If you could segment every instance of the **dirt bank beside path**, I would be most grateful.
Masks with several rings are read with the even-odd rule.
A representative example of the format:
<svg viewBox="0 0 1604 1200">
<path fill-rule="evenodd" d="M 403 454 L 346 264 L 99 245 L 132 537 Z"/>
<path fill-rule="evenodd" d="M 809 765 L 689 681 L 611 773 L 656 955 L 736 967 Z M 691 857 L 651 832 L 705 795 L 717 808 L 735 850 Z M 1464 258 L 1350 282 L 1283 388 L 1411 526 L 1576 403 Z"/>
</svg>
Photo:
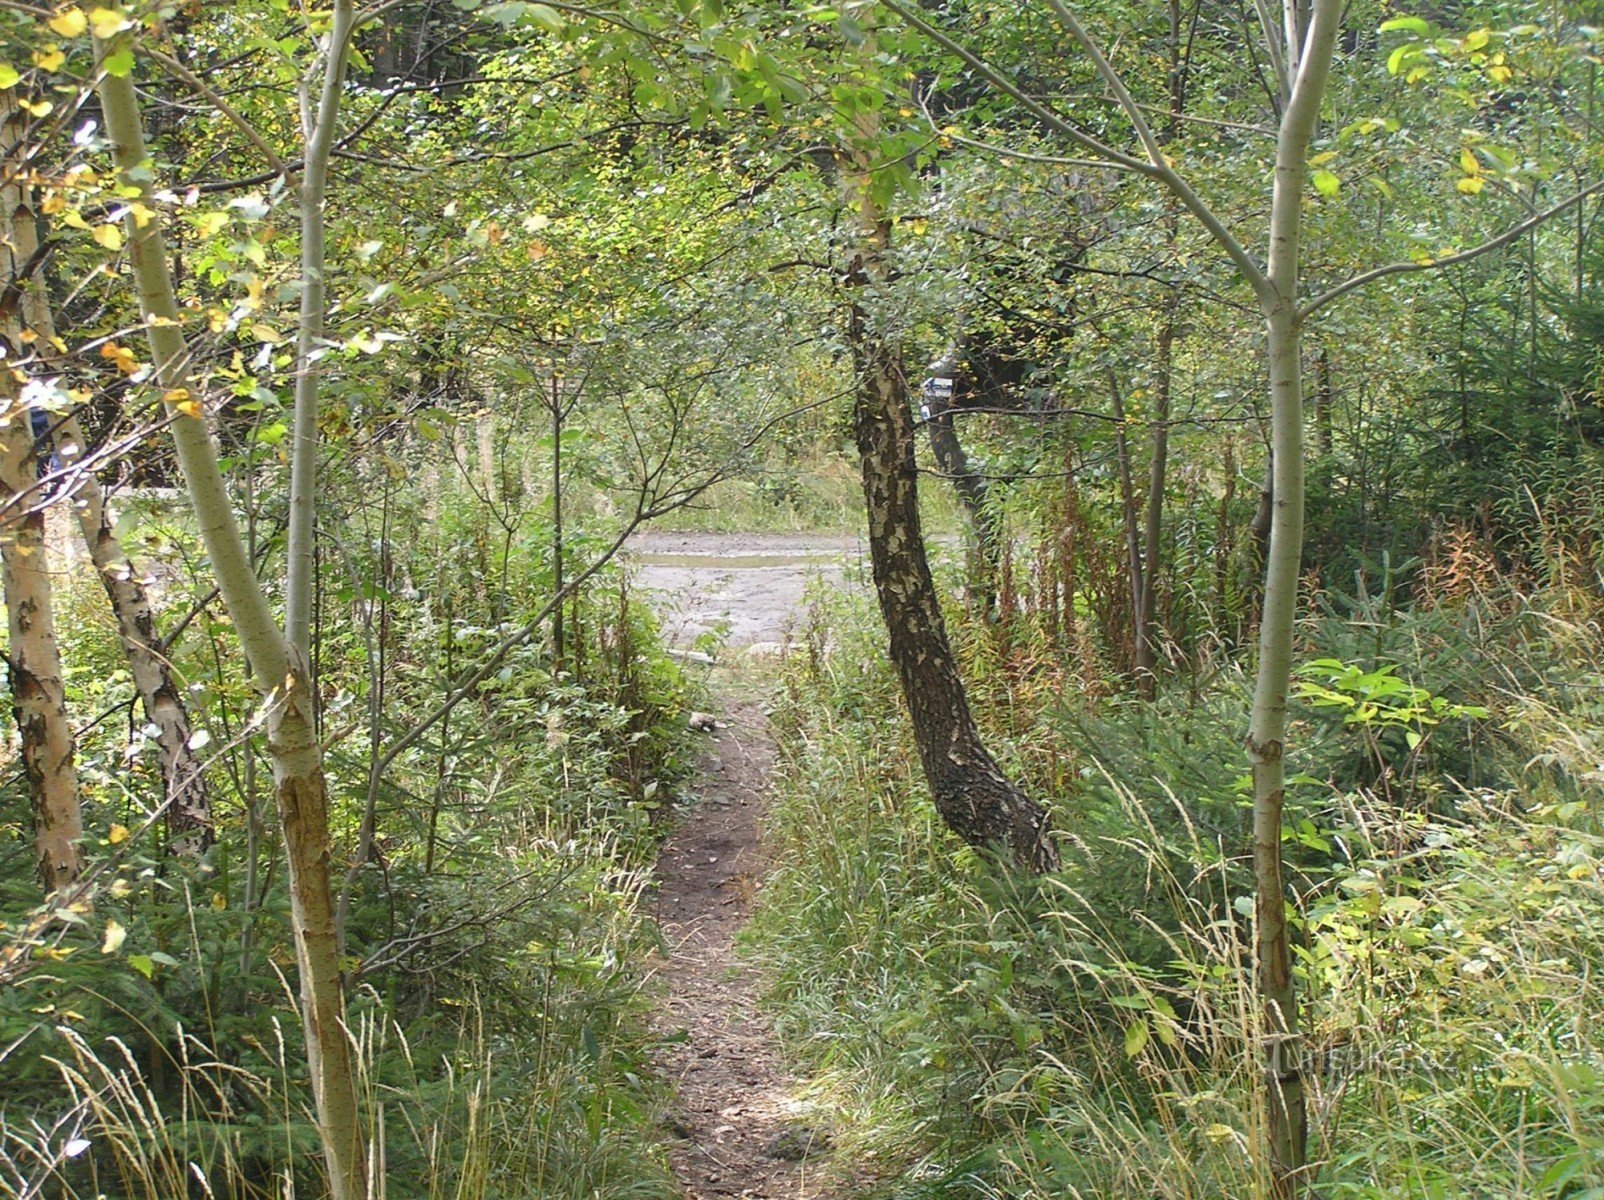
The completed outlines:
<svg viewBox="0 0 1604 1200">
<path fill-rule="evenodd" d="M 726 644 L 737 649 L 755 642 L 780 641 L 799 612 L 809 579 L 815 576 L 835 585 L 857 586 L 867 576 L 866 545 L 855 536 L 800 534 L 664 533 L 648 531 L 631 538 L 625 553 L 639 587 L 649 593 L 662 621 L 663 634 L 672 644 L 688 646 L 703 634 L 727 629 Z"/>
</svg>

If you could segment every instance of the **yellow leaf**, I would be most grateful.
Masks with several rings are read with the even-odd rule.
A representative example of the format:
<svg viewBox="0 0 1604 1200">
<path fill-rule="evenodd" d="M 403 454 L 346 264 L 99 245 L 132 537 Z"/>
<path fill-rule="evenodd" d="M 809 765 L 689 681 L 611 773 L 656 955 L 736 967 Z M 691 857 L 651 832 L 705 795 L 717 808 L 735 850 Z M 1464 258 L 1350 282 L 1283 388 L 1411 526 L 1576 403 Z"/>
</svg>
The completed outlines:
<svg viewBox="0 0 1604 1200">
<path fill-rule="evenodd" d="M 130 836 L 129 830 L 123 824 L 113 824 L 108 833 L 108 842 L 113 845 L 118 845 L 128 840 Z"/>
<path fill-rule="evenodd" d="M 58 35 L 70 38 L 79 36 L 87 29 L 88 22 L 83 12 L 78 7 L 69 7 L 58 12 L 47 21 L 49 28 Z"/>
<path fill-rule="evenodd" d="M 1461 194 L 1474 195 L 1483 190 L 1485 181 L 1478 177 L 1468 176 L 1457 180 L 1456 187 Z"/>
<path fill-rule="evenodd" d="M 202 416 L 202 410 L 198 401 L 190 400 L 174 404 L 175 410 L 187 417 L 198 419 Z"/>
<path fill-rule="evenodd" d="M 228 213 L 221 211 L 213 211 L 199 214 L 195 218 L 196 226 L 202 237 L 211 237 L 218 233 L 228 222 Z"/>
<path fill-rule="evenodd" d="M 282 340 L 282 335 L 274 328 L 262 322 L 255 322 L 250 325 L 248 331 L 252 337 L 261 342 L 275 344 Z"/>
<path fill-rule="evenodd" d="M 70 209 L 62 216 L 62 223 L 71 228 L 88 230 L 89 226 L 79 211 L 75 209 Z"/>
<path fill-rule="evenodd" d="M 121 249 L 123 242 L 123 236 L 121 231 L 115 224 L 105 224 L 94 227 L 92 234 L 94 241 L 106 249 L 116 251 Z"/>
<path fill-rule="evenodd" d="M 191 392 L 186 388 L 181 387 L 166 391 L 162 398 L 165 403 L 176 404 L 181 404 L 191 399 Z"/>
<path fill-rule="evenodd" d="M 36 101 L 18 100 L 19 106 L 36 118 L 42 118 L 48 116 L 54 109 L 54 103 L 47 100 Z"/>
<path fill-rule="evenodd" d="M 113 362 L 119 371 L 125 374 L 132 374 L 139 369 L 139 362 L 136 354 L 130 349 L 115 343 L 107 343 L 102 345 L 99 352 L 101 357 Z"/>
<path fill-rule="evenodd" d="M 127 935 L 127 930 L 123 925 L 114 919 L 107 921 L 101 952 L 103 954 L 112 954 L 117 952 L 123 944 Z"/>
<path fill-rule="evenodd" d="M 114 37 L 118 33 L 130 27 L 132 23 L 120 9 L 96 8 L 89 13 L 88 22 L 94 37 L 104 40 Z"/>
<path fill-rule="evenodd" d="M 1481 165 L 1474 152 L 1468 147 L 1462 147 L 1459 156 L 1459 162 L 1462 169 L 1467 175 L 1479 175 L 1481 171 Z"/>
<path fill-rule="evenodd" d="M 129 206 L 129 210 L 134 219 L 137 228 L 144 229 L 155 217 L 155 212 L 143 204 L 135 201 Z"/>
<path fill-rule="evenodd" d="M 44 197 L 41 203 L 41 211 L 46 215 L 52 215 L 62 212 L 67 206 L 66 197 L 58 193 L 50 193 Z"/>
<path fill-rule="evenodd" d="M 1506 65 L 1496 65 L 1488 68 L 1487 74 L 1492 81 L 1499 84 L 1506 84 L 1513 78 L 1513 70 Z"/>
<path fill-rule="evenodd" d="M 214 894 L 211 901 L 211 906 L 215 909 L 224 911 L 227 907 L 227 900 L 223 893 L 219 892 Z"/>
<path fill-rule="evenodd" d="M 57 70 L 64 64 L 65 55 L 58 47 L 52 44 L 37 52 L 33 56 L 33 61 L 36 66 L 47 72 L 53 72 Z"/>
</svg>

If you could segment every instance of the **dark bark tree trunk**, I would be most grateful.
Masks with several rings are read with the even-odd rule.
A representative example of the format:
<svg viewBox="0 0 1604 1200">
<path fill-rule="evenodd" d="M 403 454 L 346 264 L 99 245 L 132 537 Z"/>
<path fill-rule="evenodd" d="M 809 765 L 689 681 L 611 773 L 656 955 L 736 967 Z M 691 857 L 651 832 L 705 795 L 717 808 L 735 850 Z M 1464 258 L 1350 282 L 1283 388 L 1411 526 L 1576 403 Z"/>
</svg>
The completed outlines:
<svg viewBox="0 0 1604 1200">
<path fill-rule="evenodd" d="M 1329 457 L 1333 452 L 1333 412 L 1334 394 L 1329 350 L 1322 349 L 1316 358 L 1317 376 L 1317 387 L 1315 408 L 1317 445 L 1318 454 L 1322 457 Z"/>
<path fill-rule="evenodd" d="M 917 499 L 914 427 L 904 369 L 897 355 L 872 331 L 862 306 L 852 304 L 849 333 L 859 375 L 853 425 L 861 461 L 873 578 L 890 641 L 890 652 L 908 708 L 924 774 L 943 822 L 969 844 L 989 851 L 1007 851 L 1017 865 L 1037 872 L 1057 866 L 1057 851 L 1049 836 L 1045 811 L 1005 776 L 981 741 L 947 635 L 925 550 Z M 886 233 L 882 221 L 865 220 L 866 256 L 878 260 Z M 877 261 L 853 273 L 863 284 L 878 277 Z"/>
<path fill-rule="evenodd" d="M 1173 295 L 1158 340 L 1158 372 L 1147 499 L 1143 531 L 1143 566 L 1137 616 L 1135 668 L 1139 690 L 1148 699 L 1155 697 L 1157 685 L 1158 639 L 1156 613 L 1159 575 L 1161 570 L 1163 514 L 1167 472 L 1174 341 L 1177 300 Z"/>
<path fill-rule="evenodd" d="M 989 488 L 984 476 L 972 468 L 956 428 L 952 391 L 937 389 L 924 394 L 928 413 L 926 428 L 933 455 L 940 471 L 951 480 L 967 518 L 974 549 L 970 572 L 972 583 L 982 611 L 989 620 L 995 616 L 1001 559 L 1001 528 L 995 511 L 989 503 Z M 953 388 L 957 386 L 957 363 L 952 363 L 950 374 L 939 374 L 945 361 L 936 367 L 937 377 L 949 380 Z"/>
</svg>

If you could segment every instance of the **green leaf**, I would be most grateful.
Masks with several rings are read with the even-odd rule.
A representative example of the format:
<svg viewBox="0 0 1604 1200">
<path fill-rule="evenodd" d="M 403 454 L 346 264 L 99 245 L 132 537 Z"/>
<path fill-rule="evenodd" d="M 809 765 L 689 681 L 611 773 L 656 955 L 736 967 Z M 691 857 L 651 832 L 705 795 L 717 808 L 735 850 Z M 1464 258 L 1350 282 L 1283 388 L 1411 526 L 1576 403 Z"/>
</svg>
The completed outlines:
<svg viewBox="0 0 1604 1200">
<path fill-rule="evenodd" d="M 0 90 L 8 89 L 14 86 L 19 82 L 21 77 L 18 71 L 8 63 L 0 63 Z"/>
<path fill-rule="evenodd" d="M 1312 176 L 1313 185 L 1318 193 L 1328 197 L 1336 195 L 1340 188 L 1340 180 L 1334 173 L 1324 169 L 1317 169 Z"/>
<path fill-rule="evenodd" d="M 529 5 L 524 15 L 525 20 L 549 32 L 560 33 L 567 25 L 566 18 L 556 10 L 545 4 L 535 3 Z"/>
<path fill-rule="evenodd" d="M 1418 45 L 1410 44 L 1398 46 L 1390 55 L 1387 62 L 1387 69 L 1390 74 L 1398 74 L 1405 64 L 1410 60 L 1419 56 L 1421 51 Z"/>
<path fill-rule="evenodd" d="M 106 56 L 101 63 L 108 75 L 119 78 L 128 76 L 134 67 L 134 55 L 130 49 L 124 48 Z"/>
<path fill-rule="evenodd" d="M 149 980 L 153 978 L 154 966 L 153 958 L 146 955 L 131 955 L 127 957 L 127 963 Z"/>
<path fill-rule="evenodd" d="M 1133 1059 L 1139 1055 L 1149 1042 L 1150 1030 L 1147 1021 L 1143 1020 L 1128 1027 L 1124 1039 L 1124 1047 L 1127 1058 Z"/>
<path fill-rule="evenodd" d="M 1419 17 L 1411 16 L 1400 16 L 1385 21 L 1379 26 L 1378 31 L 1383 33 L 1395 31 L 1405 31 L 1421 36 L 1427 36 L 1430 28 L 1428 22 Z"/>
</svg>

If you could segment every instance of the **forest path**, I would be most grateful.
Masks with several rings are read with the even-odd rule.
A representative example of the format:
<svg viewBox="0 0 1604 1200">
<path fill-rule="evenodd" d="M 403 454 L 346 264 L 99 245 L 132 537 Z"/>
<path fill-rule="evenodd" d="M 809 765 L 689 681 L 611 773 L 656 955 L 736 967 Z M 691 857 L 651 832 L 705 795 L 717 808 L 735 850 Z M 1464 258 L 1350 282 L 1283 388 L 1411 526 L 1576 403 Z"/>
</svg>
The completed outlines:
<svg viewBox="0 0 1604 1200">
<path fill-rule="evenodd" d="M 678 1090 L 667 1126 L 676 1139 L 670 1164 L 690 1200 L 824 1200 L 820 1180 L 830 1166 L 828 1134 L 784 1065 L 773 1030 L 757 1006 L 763 983 L 755 968 L 737 955 L 734 944 L 768 868 L 760 830 L 775 749 L 763 703 L 772 657 L 751 658 L 744 647 L 784 641 L 800 607 L 810 575 L 840 580 L 840 558 L 856 551 L 855 539 L 798 535 L 654 534 L 631 545 L 638 586 L 652 593 L 667 637 L 684 645 L 722 627 L 730 634 L 723 656 L 737 665 L 714 667 L 709 678 L 719 725 L 702 759 L 694 802 L 682 809 L 658 859 L 655 910 L 669 953 L 655 970 L 661 1001 L 656 1020 L 660 1034 L 683 1039 L 666 1045 L 657 1064 Z"/>
</svg>

